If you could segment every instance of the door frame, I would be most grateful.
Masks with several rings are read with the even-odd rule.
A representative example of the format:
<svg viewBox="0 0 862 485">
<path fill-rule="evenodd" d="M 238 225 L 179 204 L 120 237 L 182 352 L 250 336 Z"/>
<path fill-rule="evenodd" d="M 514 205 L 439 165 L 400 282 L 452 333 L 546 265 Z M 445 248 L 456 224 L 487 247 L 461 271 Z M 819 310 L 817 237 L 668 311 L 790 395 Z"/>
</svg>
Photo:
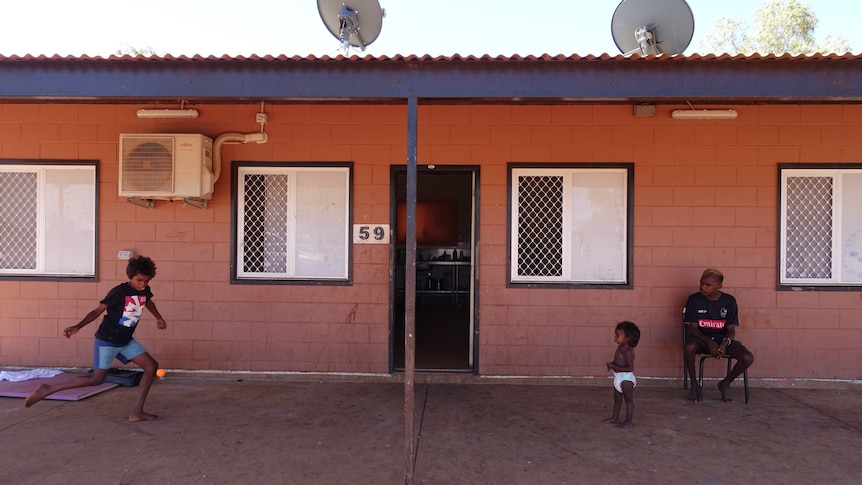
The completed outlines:
<svg viewBox="0 0 862 485">
<path fill-rule="evenodd" d="M 474 375 L 479 375 L 479 332 L 480 326 L 479 303 L 479 281 L 478 272 L 480 256 L 479 252 L 480 204 L 480 165 L 417 165 L 417 182 L 424 175 L 432 173 L 472 173 L 472 203 L 471 212 L 472 216 L 470 250 L 471 262 L 470 267 L 470 289 L 468 297 L 470 308 L 470 341 L 469 370 Z M 389 324 L 388 369 L 390 374 L 395 372 L 395 344 L 394 338 L 396 285 L 396 264 L 405 264 L 397 259 L 397 239 L 394 234 L 397 227 L 397 175 L 407 173 L 407 165 L 390 165 L 390 226 L 393 232 L 390 238 L 389 265 Z"/>
</svg>

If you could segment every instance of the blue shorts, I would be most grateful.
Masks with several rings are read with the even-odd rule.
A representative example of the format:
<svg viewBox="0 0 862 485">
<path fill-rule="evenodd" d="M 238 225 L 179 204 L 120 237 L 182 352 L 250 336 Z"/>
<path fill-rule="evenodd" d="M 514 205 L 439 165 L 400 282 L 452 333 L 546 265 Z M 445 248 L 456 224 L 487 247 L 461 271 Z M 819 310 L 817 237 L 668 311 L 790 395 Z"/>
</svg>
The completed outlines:
<svg viewBox="0 0 862 485">
<path fill-rule="evenodd" d="M 110 369 L 112 363 L 115 358 L 124 364 L 138 356 L 146 353 L 146 349 L 133 338 L 127 345 L 118 345 L 98 339 L 94 339 L 93 368 L 102 369 Z"/>
</svg>

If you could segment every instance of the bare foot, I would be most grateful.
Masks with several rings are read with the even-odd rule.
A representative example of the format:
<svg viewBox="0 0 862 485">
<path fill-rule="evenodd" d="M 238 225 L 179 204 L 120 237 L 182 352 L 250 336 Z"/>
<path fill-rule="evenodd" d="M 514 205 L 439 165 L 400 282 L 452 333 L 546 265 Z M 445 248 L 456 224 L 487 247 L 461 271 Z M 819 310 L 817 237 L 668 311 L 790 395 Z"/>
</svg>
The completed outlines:
<svg viewBox="0 0 862 485">
<path fill-rule="evenodd" d="M 629 428 L 633 427 L 633 423 L 628 421 L 620 423 L 618 425 L 619 428 Z"/>
<path fill-rule="evenodd" d="M 611 417 L 603 420 L 603 422 L 611 424 L 616 424 L 620 423 L 619 418 L 617 417 Z"/>
<path fill-rule="evenodd" d="M 733 401 L 733 400 L 730 396 L 729 384 L 724 381 L 720 381 L 716 386 L 716 390 L 717 388 L 721 393 L 721 398 L 725 403 L 729 403 Z"/>
<path fill-rule="evenodd" d="M 129 418 L 129 422 L 137 422 L 149 420 L 159 420 L 160 416 L 142 412 L 140 414 L 130 415 Z"/>
<path fill-rule="evenodd" d="M 49 394 L 46 392 L 48 385 L 46 384 L 42 384 L 31 392 L 25 400 L 24 405 L 25 408 L 29 408 L 31 406 L 35 403 L 45 398 Z"/>
<path fill-rule="evenodd" d="M 687 397 L 686 396 L 686 400 L 692 403 L 694 403 L 698 402 L 698 398 L 699 390 L 698 386 L 693 386 L 690 391 Z"/>
</svg>

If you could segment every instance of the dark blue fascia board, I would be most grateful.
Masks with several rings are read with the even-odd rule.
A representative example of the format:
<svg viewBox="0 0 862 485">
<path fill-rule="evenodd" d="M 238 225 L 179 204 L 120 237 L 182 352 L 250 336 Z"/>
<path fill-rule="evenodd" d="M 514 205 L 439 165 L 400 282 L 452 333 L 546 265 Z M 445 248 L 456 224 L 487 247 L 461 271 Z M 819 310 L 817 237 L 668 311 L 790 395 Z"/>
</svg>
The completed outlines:
<svg viewBox="0 0 862 485">
<path fill-rule="evenodd" d="M 56 101 L 61 102 L 150 102 L 157 101 L 228 102 L 247 100 L 274 102 L 351 102 L 403 103 L 411 97 L 426 101 L 558 103 L 563 102 L 645 102 L 786 103 L 831 102 L 854 103 L 862 101 L 862 58 L 784 59 L 757 59 L 663 60 L 635 59 L 516 60 L 234 60 L 129 60 L 121 59 L 71 60 L 41 59 L 0 61 L 0 102 Z"/>
</svg>

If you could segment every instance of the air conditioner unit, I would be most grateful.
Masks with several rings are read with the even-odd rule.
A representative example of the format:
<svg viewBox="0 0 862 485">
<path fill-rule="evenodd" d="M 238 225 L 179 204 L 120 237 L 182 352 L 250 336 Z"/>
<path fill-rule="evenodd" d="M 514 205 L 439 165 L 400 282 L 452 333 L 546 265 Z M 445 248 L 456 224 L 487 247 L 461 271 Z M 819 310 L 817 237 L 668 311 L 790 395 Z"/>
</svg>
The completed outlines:
<svg viewBox="0 0 862 485">
<path fill-rule="evenodd" d="M 212 156 L 213 140 L 201 134 L 120 134 L 119 171 L 119 196 L 142 199 L 202 199 L 207 200 L 212 197 L 214 181 L 212 166 Z"/>
</svg>

